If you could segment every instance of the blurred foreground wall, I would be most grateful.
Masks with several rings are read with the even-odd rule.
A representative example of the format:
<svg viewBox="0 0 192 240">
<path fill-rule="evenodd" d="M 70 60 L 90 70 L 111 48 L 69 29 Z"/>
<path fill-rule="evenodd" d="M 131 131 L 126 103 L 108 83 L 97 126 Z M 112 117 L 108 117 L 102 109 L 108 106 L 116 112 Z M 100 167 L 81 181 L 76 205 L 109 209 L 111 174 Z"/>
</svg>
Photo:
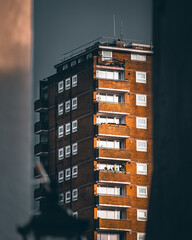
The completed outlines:
<svg viewBox="0 0 192 240">
<path fill-rule="evenodd" d="M 192 2 L 185 0 L 181 1 L 163 0 L 153 0 L 153 14 L 154 18 L 153 27 L 154 58 L 153 75 L 153 91 L 154 135 L 154 169 L 147 227 L 147 240 L 164 240 L 191 239 L 192 213 L 192 115 L 192 36 L 191 32 L 192 26 Z"/>
<path fill-rule="evenodd" d="M 32 207 L 31 201 L 32 197 L 31 190 L 31 122 L 31 46 L 31 0 L 0 0 L 0 63 L 0 239 L 5 240 L 13 240 L 21 239 L 16 232 L 16 225 L 25 223 L 29 218 L 29 214 Z"/>
</svg>

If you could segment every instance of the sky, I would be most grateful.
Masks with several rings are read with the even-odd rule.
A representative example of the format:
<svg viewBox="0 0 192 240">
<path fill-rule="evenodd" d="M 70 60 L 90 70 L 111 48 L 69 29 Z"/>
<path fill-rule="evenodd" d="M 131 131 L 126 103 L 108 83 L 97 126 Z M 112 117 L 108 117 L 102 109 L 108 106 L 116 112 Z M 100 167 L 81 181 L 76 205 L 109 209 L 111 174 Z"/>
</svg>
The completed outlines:
<svg viewBox="0 0 192 240">
<path fill-rule="evenodd" d="M 33 41 L 33 73 L 35 86 L 37 86 L 37 82 L 55 73 L 54 65 L 60 62 L 62 58 L 62 54 L 98 38 L 104 36 L 109 37 L 113 37 L 114 31 L 113 20 L 113 16 L 115 13 L 116 25 L 116 37 L 120 37 L 120 22 L 123 21 L 123 38 L 150 41 L 152 40 L 152 0 L 72 0 L 34 0 L 34 7 L 33 12 L 34 16 L 33 25 L 34 32 Z"/>
</svg>

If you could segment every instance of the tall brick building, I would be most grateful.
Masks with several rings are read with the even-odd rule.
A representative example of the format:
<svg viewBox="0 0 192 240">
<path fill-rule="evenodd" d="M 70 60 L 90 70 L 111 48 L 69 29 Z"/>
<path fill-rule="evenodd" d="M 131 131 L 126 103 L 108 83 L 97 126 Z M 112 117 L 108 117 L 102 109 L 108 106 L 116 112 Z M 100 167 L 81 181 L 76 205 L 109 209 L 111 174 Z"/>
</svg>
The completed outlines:
<svg viewBox="0 0 192 240">
<path fill-rule="evenodd" d="M 88 239 L 101 240 L 144 240 L 152 167 L 152 75 L 151 71 L 152 63 L 152 46 L 144 43 L 134 43 L 118 40 L 109 41 L 101 39 L 90 43 L 65 55 L 63 60 L 55 66 L 56 73 L 40 82 L 40 99 L 35 102 L 35 111 L 40 114 L 39 122 L 35 123 L 35 132 L 39 137 L 40 142 L 35 145 L 35 155 L 40 158 L 49 175 L 58 182 L 57 187 L 59 195 L 59 204 L 71 209 L 78 218 L 89 218 L 90 225 L 87 234 Z M 40 201 L 40 207 L 43 203 L 40 189 L 35 189 L 35 199 Z"/>
</svg>

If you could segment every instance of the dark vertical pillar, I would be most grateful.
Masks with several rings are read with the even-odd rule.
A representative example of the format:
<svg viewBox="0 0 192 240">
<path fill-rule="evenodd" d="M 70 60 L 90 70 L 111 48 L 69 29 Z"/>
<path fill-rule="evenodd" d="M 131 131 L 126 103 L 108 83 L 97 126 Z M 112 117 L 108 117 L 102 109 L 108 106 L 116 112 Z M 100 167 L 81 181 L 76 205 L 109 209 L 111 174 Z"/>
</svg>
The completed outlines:
<svg viewBox="0 0 192 240">
<path fill-rule="evenodd" d="M 16 225 L 21 225 L 25 223 L 29 220 L 29 216 L 32 206 L 31 201 L 32 197 L 31 190 L 32 185 L 31 178 L 32 173 L 31 170 L 31 129 L 31 89 L 30 91 L 31 83 L 30 55 L 31 51 L 31 0 L 2 0 L 0 10 L 0 27 L 1 31 L 0 44 L 0 128 L 0 239 L 7 240 L 13 240 L 21 239 L 16 230 Z"/>
<path fill-rule="evenodd" d="M 192 26 L 192 15 L 191 13 L 192 5 L 191 1 L 153 0 L 153 41 L 154 45 L 153 74 L 153 119 L 154 145 L 153 149 L 154 153 L 154 167 L 148 217 L 147 230 L 147 240 L 191 239 L 192 193 L 192 100 L 191 102 L 192 94 L 192 36 L 191 32 Z"/>
</svg>

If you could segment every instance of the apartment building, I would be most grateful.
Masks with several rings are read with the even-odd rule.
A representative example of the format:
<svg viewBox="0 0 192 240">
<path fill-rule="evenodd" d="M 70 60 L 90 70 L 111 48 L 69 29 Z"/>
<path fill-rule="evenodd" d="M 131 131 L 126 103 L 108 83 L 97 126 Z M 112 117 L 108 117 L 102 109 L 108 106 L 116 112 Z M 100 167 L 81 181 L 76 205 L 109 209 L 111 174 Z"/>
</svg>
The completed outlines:
<svg viewBox="0 0 192 240">
<path fill-rule="evenodd" d="M 90 223 L 87 238 L 91 240 L 143 240 L 145 235 L 145 229 L 152 171 L 152 62 L 152 45 L 139 42 L 134 43 L 126 40 L 119 40 L 99 39 L 66 54 L 61 62 L 55 65 L 56 73 L 40 82 L 40 98 L 35 103 L 35 111 L 39 113 L 39 120 L 35 125 L 34 130 L 39 140 L 34 149 L 35 154 L 43 164 L 50 177 L 56 181 L 59 195 L 59 204 L 71 209 L 76 217 L 88 219 Z M 36 199 L 42 207 L 44 199 L 41 193 L 41 189 L 37 188 L 34 194 Z"/>
</svg>

